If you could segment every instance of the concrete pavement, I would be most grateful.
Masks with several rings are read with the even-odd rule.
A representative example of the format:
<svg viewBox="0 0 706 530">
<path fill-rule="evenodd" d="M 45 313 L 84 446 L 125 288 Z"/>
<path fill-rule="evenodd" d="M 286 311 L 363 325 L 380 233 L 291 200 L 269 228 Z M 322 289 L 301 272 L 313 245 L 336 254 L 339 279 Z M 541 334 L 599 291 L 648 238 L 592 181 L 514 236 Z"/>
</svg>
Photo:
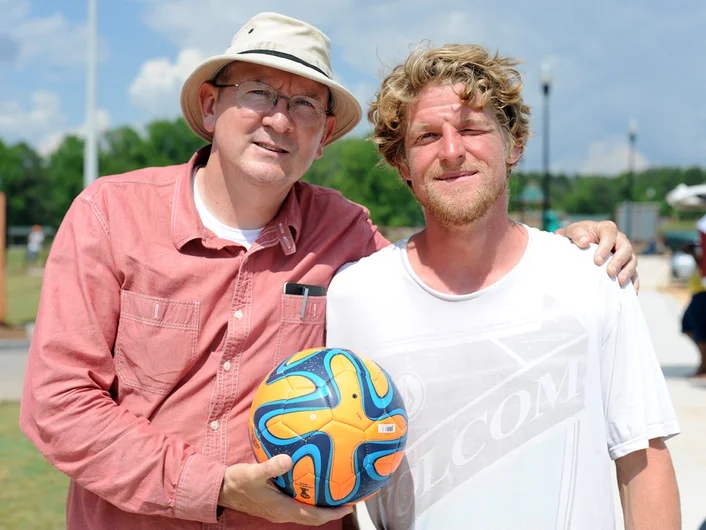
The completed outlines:
<svg viewBox="0 0 706 530">
<path fill-rule="evenodd" d="M 666 258 L 659 256 L 640 257 L 641 289 L 639 299 L 648 323 L 652 337 L 679 419 L 682 433 L 668 442 L 674 463 L 680 488 L 684 530 L 699 530 L 706 519 L 706 382 L 687 378 L 688 374 L 695 369 L 698 361 L 698 353 L 691 341 L 680 334 L 680 319 L 683 308 L 674 298 L 656 289 L 668 281 L 669 270 Z M 0 348 L 0 400 L 14 400 L 20 398 L 27 348 L 26 342 L 24 345 L 5 345 Z M 361 521 L 362 530 L 373 530 L 372 526 L 363 507 Z M 616 516 L 620 522 L 621 517 L 619 512 Z"/>
<path fill-rule="evenodd" d="M 680 324 L 683 307 L 672 297 L 655 290 L 660 285 L 664 285 L 669 273 L 667 261 L 660 257 L 640 257 L 640 268 L 642 285 L 639 297 L 659 360 L 666 378 L 671 396 L 677 413 L 682 433 L 667 443 L 672 455 L 680 490 L 684 530 L 699 530 L 706 519 L 706 381 L 687 377 L 697 366 L 699 359 L 698 352 L 691 340 L 681 334 Z"/>
<path fill-rule="evenodd" d="M 20 399 L 29 345 L 29 341 L 17 340 L 0 341 L 0 401 L 15 401 Z"/>
</svg>

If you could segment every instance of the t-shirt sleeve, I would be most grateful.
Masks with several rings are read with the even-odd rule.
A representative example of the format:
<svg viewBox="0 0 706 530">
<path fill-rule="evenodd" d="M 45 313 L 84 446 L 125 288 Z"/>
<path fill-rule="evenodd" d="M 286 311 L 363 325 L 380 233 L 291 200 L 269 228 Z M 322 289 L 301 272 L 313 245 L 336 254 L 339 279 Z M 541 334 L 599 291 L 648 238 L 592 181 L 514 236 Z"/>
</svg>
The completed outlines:
<svg viewBox="0 0 706 530">
<path fill-rule="evenodd" d="M 651 439 L 672 437 L 680 432 L 674 408 L 652 342 L 648 328 L 633 286 L 629 285 L 619 291 L 621 306 L 603 341 L 601 374 L 604 399 L 608 451 L 613 460 L 638 450 L 647 448 Z"/>
</svg>

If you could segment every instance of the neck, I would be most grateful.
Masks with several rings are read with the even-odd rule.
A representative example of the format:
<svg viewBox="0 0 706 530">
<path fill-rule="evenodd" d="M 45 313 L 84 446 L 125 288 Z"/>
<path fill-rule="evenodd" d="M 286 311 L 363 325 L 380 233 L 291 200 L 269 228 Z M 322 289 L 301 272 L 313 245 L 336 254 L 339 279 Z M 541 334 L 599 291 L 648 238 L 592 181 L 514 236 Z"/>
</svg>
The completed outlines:
<svg viewBox="0 0 706 530">
<path fill-rule="evenodd" d="M 275 190 L 271 187 L 259 187 L 237 176 L 234 171 L 223 165 L 217 154 L 212 152 L 205 166 L 198 169 L 196 176 L 196 185 L 205 205 L 212 215 L 227 226 L 244 230 L 258 229 L 263 227 L 276 216 L 291 189 L 291 185 L 279 187 Z"/>
<path fill-rule="evenodd" d="M 411 238 L 408 244 L 408 254 L 413 270 L 428 286 L 438 291 L 449 294 L 469 294 L 492 285 L 512 270 L 519 262 L 525 250 L 528 239 L 527 230 L 510 220 L 507 214 L 507 203 L 500 198 L 482 218 L 469 225 L 454 227 L 443 226 L 427 213 L 427 225 L 425 229 Z"/>
</svg>

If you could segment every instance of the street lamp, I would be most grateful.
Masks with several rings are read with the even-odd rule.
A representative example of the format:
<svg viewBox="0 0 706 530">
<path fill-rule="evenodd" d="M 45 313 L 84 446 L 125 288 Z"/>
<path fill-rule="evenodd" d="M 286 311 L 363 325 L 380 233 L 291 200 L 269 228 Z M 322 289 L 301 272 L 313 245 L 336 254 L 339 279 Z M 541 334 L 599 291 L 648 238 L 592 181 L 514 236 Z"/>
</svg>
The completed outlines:
<svg viewBox="0 0 706 530">
<path fill-rule="evenodd" d="M 549 146 L 549 97 L 552 78 L 552 74 L 550 64 L 545 60 L 542 64 L 540 79 L 543 91 L 544 106 L 543 157 L 543 166 L 544 170 L 543 181 L 543 193 L 542 226 L 543 230 L 548 230 L 549 226 L 550 192 Z"/>
<path fill-rule="evenodd" d="M 625 229 L 625 233 L 628 238 L 633 238 L 632 224 L 633 220 L 633 210 L 632 206 L 634 181 L 635 175 L 635 145 L 637 137 L 637 120 L 631 119 L 628 124 L 628 164 L 627 187 L 627 195 L 625 203 L 625 214 L 626 218 Z"/>
</svg>

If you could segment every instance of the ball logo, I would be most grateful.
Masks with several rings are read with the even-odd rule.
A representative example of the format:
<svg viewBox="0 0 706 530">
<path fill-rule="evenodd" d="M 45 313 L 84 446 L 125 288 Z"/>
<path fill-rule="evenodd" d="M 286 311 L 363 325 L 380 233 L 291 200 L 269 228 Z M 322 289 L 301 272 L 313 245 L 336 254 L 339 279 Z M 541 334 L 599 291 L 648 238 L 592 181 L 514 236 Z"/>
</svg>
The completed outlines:
<svg viewBox="0 0 706 530">
<path fill-rule="evenodd" d="M 308 492 L 308 489 L 306 488 L 301 488 L 300 496 L 304 499 L 310 499 L 311 497 Z"/>
</svg>

